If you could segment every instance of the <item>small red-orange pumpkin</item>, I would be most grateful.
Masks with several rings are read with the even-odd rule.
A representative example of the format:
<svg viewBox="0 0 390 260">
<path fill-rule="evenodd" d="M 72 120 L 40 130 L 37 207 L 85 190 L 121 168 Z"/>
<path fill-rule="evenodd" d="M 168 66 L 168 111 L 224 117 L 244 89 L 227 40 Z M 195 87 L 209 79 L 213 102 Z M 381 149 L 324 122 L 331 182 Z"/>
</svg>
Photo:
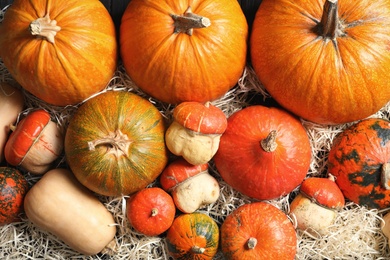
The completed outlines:
<svg viewBox="0 0 390 260">
<path fill-rule="evenodd" d="M 7 69 L 23 88 L 42 100 L 51 104 L 63 106 L 80 102 L 104 88 L 112 77 L 116 69 L 117 61 L 117 46 L 115 28 L 111 16 L 101 1 L 91 0 L 78 1 L 74 0 L 58 0 L 54 1 L 44 0 L 15 0 L 7 10 L 0 28 L 0 55 Z"/>
<path fill-rule="evenodd" d="M 221 248 L 227 260 L 267 260 L 276 259 L 291 260 L 295 257 L 297 249 L 297 239 L 295 229 L 293 225 L 285 213 L 274 206 L 264 202 L 256 202 L 249 204 L 244 204 L 228 215 L 221 227 Z"/>
<path fill-rule="evenodd" d="M 120 30 L 121 57 L 126 71 L 135 83 L 144 91 L 155 98 L 168 103 L 179 103 L 185 101 L 194 101 L 201 102 L 210 101 L 222 96 L 232 87 L 236 84 L 243 71 L 246 61 L 248 25 L 240 6 L 236 0 L 211 0 L 193 1 L 181 0 L 171 1 L 163 0 L 155 1 L 131 0 L 123 15 Z"/>
<path fill-rule="evenodd" d="M 130 224 L 134 229 L 143 234 L 149 236 L 157 236 L 169 229 L 175 217 L 176 208 L 172 197 L 162 189 L 158 187 L 152 187 L 143 189 L 133 195 L 127 200 L 126 207 L 126 214 Z"/>
</svg>

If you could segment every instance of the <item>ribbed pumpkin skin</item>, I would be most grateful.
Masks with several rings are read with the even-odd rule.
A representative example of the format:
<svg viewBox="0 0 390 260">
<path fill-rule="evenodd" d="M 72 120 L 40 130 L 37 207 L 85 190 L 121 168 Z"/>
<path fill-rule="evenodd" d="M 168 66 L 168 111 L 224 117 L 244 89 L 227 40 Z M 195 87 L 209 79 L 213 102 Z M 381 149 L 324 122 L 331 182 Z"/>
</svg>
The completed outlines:
<svg viewBox="0 0 390 260">
<path fill-rule="evenodd" d="M 23 210 L 23 204 L 24 198 L 28 190 L 28 185 L 27 181 L 20 171 L 14 168 L 10 167 L 0 167 L 0 225 L 3 225 L 11 223 L 15 221 L 20 220 L 19 215 Z"/>
<path fill-rule="evenodd" d="M 215 221 L 209 216 L 199 212 L 194 212 L 194 213 L 179 215 L 173 222 L 166 235 L 166 240 L 169 253 L 174 259 L 181 260 L 211 260 L 217 252 L 219 244 L 219 228 Z M 205 249 L 204 253 L 193 253 L 191 249 L 195 246 Z"/>
<path fill-rule="evenodd" d="M 335 42 L 316 33 L 314 27 L 320 22 L 323 10 L 324 0 L 307 1 L 303 0 L 263 0 L 256 15 L 251 36 L 251 61 L 258 77 L 270 94 L 277 102 L 288 110 L 308 120 L 323 124 L 337 124 L 349 122 L 365 118 L 376 112 L 390 100 L 390 75 L 389 71 L 390 63 L 390 52 L 388 48 L 390 41 L 390 0 L 369 1 L 338 0 L 339 9 L 338 13 L 343 25 L 344 36 L 336 37 Z"/>
<path fill-rule="evenodd" d="M 311 157 L 311 148 L 309 139 L 305 130 L 300 121 L 289 113 L 283 110 L 278 108 L 255 105 L 243 109 L 231 115 L 228 119 L 228 125 L 226 130 L 221 137 L 218 151 L 214 157 L 214 161 L 217 169 L 223 179 L 231 186 L 238 191 L 246 195 L 259 200 L 273 199 L 288 194 L 302 182 L 306 175 L 310 165 Z M 262 148 L 261 143 L 274 129 L 276 133 L 275 141 L 277 145 L 275 151 L 268 152 Z"/>
<path fill-rule="evenodd" d="M 168 158 L 164 140 L 165 127 L 164 120 L 161 114 L 153 104 L 133 93 L 121 91 L 108 91 L 89 100 L 79 107 L 69 122 L 65 138 L 65 154 L 69 165 L 78 180 L 88 188 L 95 192 L 103 195 L 118 196 L 131 194 L 145 187 L 157 178 L 167 164 Z M 105 138 L 117 140 L 112 143 L 94 143 Z"/>
<path fill-rule="evenodd" d="M 108 83 L 115 71 L 117 63 L 117 46 L 114 23 L 108 12 L 100 1 L 96 0 L 79 1 L 75 0 L 58 0 L 54 1 L 42 0 L 15 0 L 7 10 L 3 22 L 0 27 L 0 56 L 11 74 L 23 88 L 42 100 L 48 103 L 61 106 L 78 103 L 104 88 Z M 30 23 L 38 18 L 45 17 L 46 13 L 50 15 L 50 19 L 56 20 L 61 29 L 55 36 L 53 44 L 43 38 L 31 35 L 29 28 Z"/>
<path fill-rule="evenodd" d="M 229 89 L 235 85 L 242 74 L 245 65 L 247 48 L 246 41 L 248 32 L 248 28 L 244 14 L 236 0 L 167 0 L 153 1 L 131 0 L 123 15 L 120 30 L 121 57 L 126 71 L 135 83 L 148 94 L 164 102 L 171 103 L 178 103 L 186 101 L 204 102 L 213 100 L 225 94 Z M 190 5 L 193 13 L 210 19 L 211 25 L 205 28 L 194 29 L 192 36 L 182 33 L 174 33 L 174 24 L 171 14 L 182 15 Z"/>
<path fill-rule="evenodd" d="M 336 177 L 336 182 L 342 191 L 345 197 L 358 204 L 373 208 L 381 209 L 390 207 L 390 190 L 386 190 L 382 183 L 382 169 L 383 165 L 390 162 L 390 123 L 388 120 L 371 118 L 359 122 L 351 126 L 338 135 L 334 141 L 328 157 L 328 171 Z"/>
<path fill-rule="evenodd" d="M 221 227 L 221 249 L 227 260 L 250 260 L 254 259 L 259 260 L 281 259 L 285 260 L 294 259 L 297 248 L 297 239 L 294 227 L 284 212 L 272 205 L 264 202 L 256 202 L 249 204 L 244 204 L 227 216 Z M 255 238 L 257 242 L 256 246 L 250 250 L 247 245 L 250 238 Z"/>
</svg>

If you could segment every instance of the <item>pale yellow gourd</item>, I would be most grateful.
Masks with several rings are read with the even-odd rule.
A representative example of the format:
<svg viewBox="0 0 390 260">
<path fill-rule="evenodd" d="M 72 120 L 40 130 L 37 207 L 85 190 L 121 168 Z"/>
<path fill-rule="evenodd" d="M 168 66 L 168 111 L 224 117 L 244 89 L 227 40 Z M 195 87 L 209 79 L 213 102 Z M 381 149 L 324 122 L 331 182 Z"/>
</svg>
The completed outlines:
<svg viewBox="0 0 390 260">
<path fill-rule="evenodd" d="M 69 170 L 57 168 L 49 171 L 29 190 L 25 197 L 24 204 L 25 211 L 28 218 L 34 225 L 56 236 L 74 250 L 86 255 L 94 255 L 103 251 L 108 252 L 113 249 L 116 226 L 113 216 L 91 191 L 80 184 Z"/>
</svg>

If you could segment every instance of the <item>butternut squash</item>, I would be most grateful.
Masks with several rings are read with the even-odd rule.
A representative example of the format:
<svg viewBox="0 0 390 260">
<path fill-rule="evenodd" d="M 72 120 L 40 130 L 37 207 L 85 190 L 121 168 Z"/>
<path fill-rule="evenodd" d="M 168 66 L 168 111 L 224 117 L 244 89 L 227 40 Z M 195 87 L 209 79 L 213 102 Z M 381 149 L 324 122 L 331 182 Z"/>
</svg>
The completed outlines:
<svg viewBox="0 0 390 260">
<path fill-rule="evenodd" d="M 85 255 L 94 255 L 107 250 L 114 250 L 110 248 L 113 243 L 116 232 L 116 225 L 113 216 L 92 192 L 78 182 L 71 171 L 57 168 L 48 171 L 43 176 L 28 192 L 25 197 L 24 204 L 25 211 L 28 218 L 34 225 L 56 236 L 71 248 Z"/>
</svg>

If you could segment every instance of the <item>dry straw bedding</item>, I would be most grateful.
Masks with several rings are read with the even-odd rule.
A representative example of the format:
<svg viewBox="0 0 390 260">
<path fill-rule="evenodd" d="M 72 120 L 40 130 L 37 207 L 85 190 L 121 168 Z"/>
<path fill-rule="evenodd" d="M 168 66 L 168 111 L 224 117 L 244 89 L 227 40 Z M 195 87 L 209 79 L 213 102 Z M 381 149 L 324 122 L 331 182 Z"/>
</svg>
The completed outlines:
<svg viewBox="0 0 390 260">
<path fill-rule="evenodd" d="M 11 224 L 0 227 L 0 259 L 169 259 L 163 236 L 155 237 L 146 237 L 131 228 L 126 218 L 126 197 L 110 197 L 98 196 L 102 202 L 113 215 L 117 223 L 116 246 L 116 253 L 111 256 L 107 255 L 83 256 L 72 250 L 52 235 L 37 228 L 24 216 L 21 222 Z M 340 213 L 329 235 L 321 237 L 314 237 L 297 229 L 298 246 L 296 259 L 390 259 L 390 251 L 387 244 L 387 240 L 380 230 L 382 222 L 381 216 L 387 211 L 370 210 L 357 205 L 348 201 L 346 206 Z M 212 103 L 222 109 L 227 116 L 247 106 L 260 103 L 265 100 L 270 99 L 253 72 L 252 68 L 247 66 L 238 84 L 222 98 Z M 335 136 L 349 125 L 325 126 L 301 120 L 311 141 L 312 153 L 312 160 L 307 176 L 325 176 L 327 156 Z M 210 173 L 220 181 L 221 194 L 217 202 L 198 210 L 211 216 L 218 224 L 222 223 L 227 215 L 244 203 L 249 203 L 253 200 L 239 193 L 222 181 L 211 160 L 210 165 Z M 171 116 L 174 106 L 163 104 L 149 97 L 137 88 L 125 72 L 122 66 L 119 66 L 114 76 L 104 91 L 131 91 L 144 97 L 154 104 L 166 118 L 168 123 L 172 120 Z M 26 99 L 26 108 L 21 115 L 26 114 L 33 109 L 42 108 L 50 112 L 53 120 L 65 131 L 69 119 L 78 106 L 55 107 L 42 102 L 28 93 L 24 92 Z M 295 190 L 287 196 L 269 202 L 285 212 L 289 213 L 289 203 L 298 190 Z M 19 87 L 9 74 L 0 59 L 0 81 Z M 389 119 L 390 103 L 373 116 Z M 25 172 L 30 184 L 32 185 L 40 178 Z M 64 155 L 57 162 L 57 167 L 66 167 Z M 214 259 L 223 259 L 223 255 L 219 252 Z"/>
</svg>

